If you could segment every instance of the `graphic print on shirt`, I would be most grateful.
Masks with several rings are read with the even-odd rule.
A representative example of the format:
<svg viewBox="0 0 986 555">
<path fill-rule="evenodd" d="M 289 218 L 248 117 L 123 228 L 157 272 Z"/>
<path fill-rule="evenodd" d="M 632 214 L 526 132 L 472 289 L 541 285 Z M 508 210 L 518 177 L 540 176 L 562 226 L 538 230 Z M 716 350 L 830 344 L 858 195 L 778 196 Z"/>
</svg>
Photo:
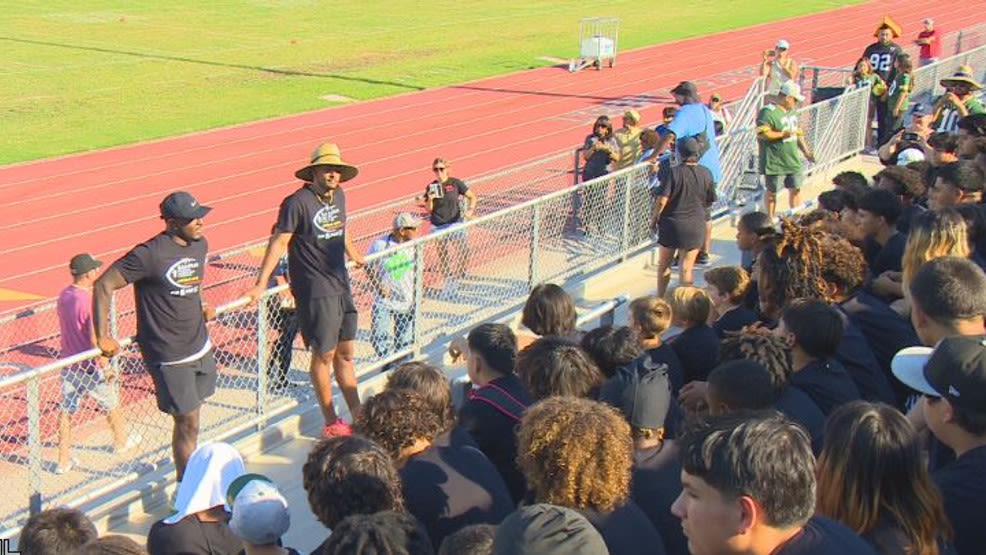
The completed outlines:
<svg viewBox="0 0 986 555">
<path fill-rule="evenodd" d="M 176 288 L 169 291 L 169 295 L 182 297 L 198 293 L 202 279 L 202 274 L 199 261 L 194 258 L 186 257 L 176 261 L 166 270 L 165 275 L 166 281 Z"/>
<path fill-rule="evenodd" d="M 798 137 L 797 132 L 799 128 L 799 116 L 795 113 L 791 113 L 781 118 L 781 122 L 782 126 L 780 131 L 791 131 L 791 136 L 784 138 L 783 141 L 789 143 L 798 141 Z"/>
<path fill-rule="evenodd" d="M 326 205 L 317 211 L 313 217 L 312 221 L 315 229 L 315 238 L 321 240 L 327 240 L 342 237 L 344 232 L 344 225 L 340 217 L 340 211 L 338 207 L 334 205 Z"/>
<path fill-rule="evenodd" d="M 893 52 L 875 52 L 870 55 L 869 60 L 874 70 L 880 72 L 887 72 L 891 70 L 894 59 Z"/>
</svg>

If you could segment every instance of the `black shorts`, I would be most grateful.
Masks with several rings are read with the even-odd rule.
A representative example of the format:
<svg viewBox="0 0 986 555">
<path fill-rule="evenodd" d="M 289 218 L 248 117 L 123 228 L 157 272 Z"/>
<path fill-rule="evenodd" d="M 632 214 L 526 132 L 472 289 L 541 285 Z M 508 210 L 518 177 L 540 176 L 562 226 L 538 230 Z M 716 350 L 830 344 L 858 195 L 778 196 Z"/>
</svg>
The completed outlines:
<svg viewBox="0 0 986 555">
<path fill-rule="evenodd" d="M 183 364 L 163 365 L 159 363 L 146 364 L 154 382 L 158 409 L 163 412 L 173 415 L 190 413 L 199 408 L 203 401 L 214 394 L 217 380 L 216 363 L 211 349 L 206 355 L 197 360 Z"/>
<path fill-rule="evenodd" d="M 320 353 L 327 353 L 334 350 L 339 342 L 355 340 L 358 327 L 358 314 L 351 293 L 347 292 L 340 295 L 309 299 L 296 305 L 301 334 L 306 347 Z"/>
</svg>

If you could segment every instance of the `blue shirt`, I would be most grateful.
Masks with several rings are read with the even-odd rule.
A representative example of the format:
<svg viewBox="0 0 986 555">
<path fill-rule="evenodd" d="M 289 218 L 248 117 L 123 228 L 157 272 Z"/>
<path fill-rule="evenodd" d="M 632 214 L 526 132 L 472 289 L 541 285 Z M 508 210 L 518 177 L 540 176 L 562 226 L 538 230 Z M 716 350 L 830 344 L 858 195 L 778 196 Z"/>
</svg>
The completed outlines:
<svg viewBox="0 0 986 555">
<path fill-rule="evenodd" d="M 718 149 L 715 136 L 714 118 L 712 112 L 704 105 L 700 103 L 679 106 L 673 121 L 668 125 L 668 129 L 675 135 L 678 145 L 685 137 L 693 137 L 705 131 L 709 145 L 709 149 L 699 160 L 699 164 L 707 168 L 712 174 L 714 183 L 720 183 L 722 176 Z"/>
</svg>

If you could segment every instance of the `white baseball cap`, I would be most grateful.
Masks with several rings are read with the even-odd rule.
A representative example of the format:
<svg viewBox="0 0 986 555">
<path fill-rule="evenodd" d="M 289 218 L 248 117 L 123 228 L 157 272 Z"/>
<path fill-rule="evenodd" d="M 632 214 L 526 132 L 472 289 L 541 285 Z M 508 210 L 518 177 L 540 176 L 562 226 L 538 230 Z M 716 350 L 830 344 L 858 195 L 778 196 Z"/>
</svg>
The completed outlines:
<svg viewBox="0 0 986 555">
<path fill-rule="evenodd" d="M 781 95 L 795 98 L 799 103 L 805 100 L 804 96 L 799 85 L 793 81 L 787 81 L 781 85 L 779 93 Z"/>
<path fill-rule="evenodd" d="M 898 153 L 897 164 L 899 166 L 906 166 L 911 163 L 925 160 L 925 156 L 923 151 L 917 148 L 908 148 Z"/>
<path fill-rule="evenodd" d="M 783 49 L 785 50 L 790 49 L 790 45 L 788 41 L 783 39 L 780 39 L 776 44 L 776 48 L 779 49 Z"/>
</svg>

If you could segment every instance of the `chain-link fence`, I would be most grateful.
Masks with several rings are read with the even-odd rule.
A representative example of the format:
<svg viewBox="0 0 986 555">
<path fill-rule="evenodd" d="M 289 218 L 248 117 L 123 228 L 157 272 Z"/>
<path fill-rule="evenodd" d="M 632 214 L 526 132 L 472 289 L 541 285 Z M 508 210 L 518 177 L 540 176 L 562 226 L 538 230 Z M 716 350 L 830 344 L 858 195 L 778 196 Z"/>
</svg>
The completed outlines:
<svg viewBox="0 0 986 555">
<path fill-rule="evenodd" d="M 801 67 L 799 79 L 802 89 L 811 102 L 824 100 L 842 92 L 844 88 L 851 86 L 854 67 L 830 67 L 808 65 Z M 964 54 L 978 49 L 986 44 L 986 24 L 981 24 L 964 29 L 944 34 L 941 38 L 941 50 L 943 55 L 940 60 L 950 59 L 954 60 L 960 58 Z M 911 43 L 902 45 L 903 49 L 911 56 L 917 66 L 919 51 L 919 46 Z M 932 75 L 926 72 L 927 77 Z M 945 75 L 941 74 L 939 78 Z"/>
</svg>

